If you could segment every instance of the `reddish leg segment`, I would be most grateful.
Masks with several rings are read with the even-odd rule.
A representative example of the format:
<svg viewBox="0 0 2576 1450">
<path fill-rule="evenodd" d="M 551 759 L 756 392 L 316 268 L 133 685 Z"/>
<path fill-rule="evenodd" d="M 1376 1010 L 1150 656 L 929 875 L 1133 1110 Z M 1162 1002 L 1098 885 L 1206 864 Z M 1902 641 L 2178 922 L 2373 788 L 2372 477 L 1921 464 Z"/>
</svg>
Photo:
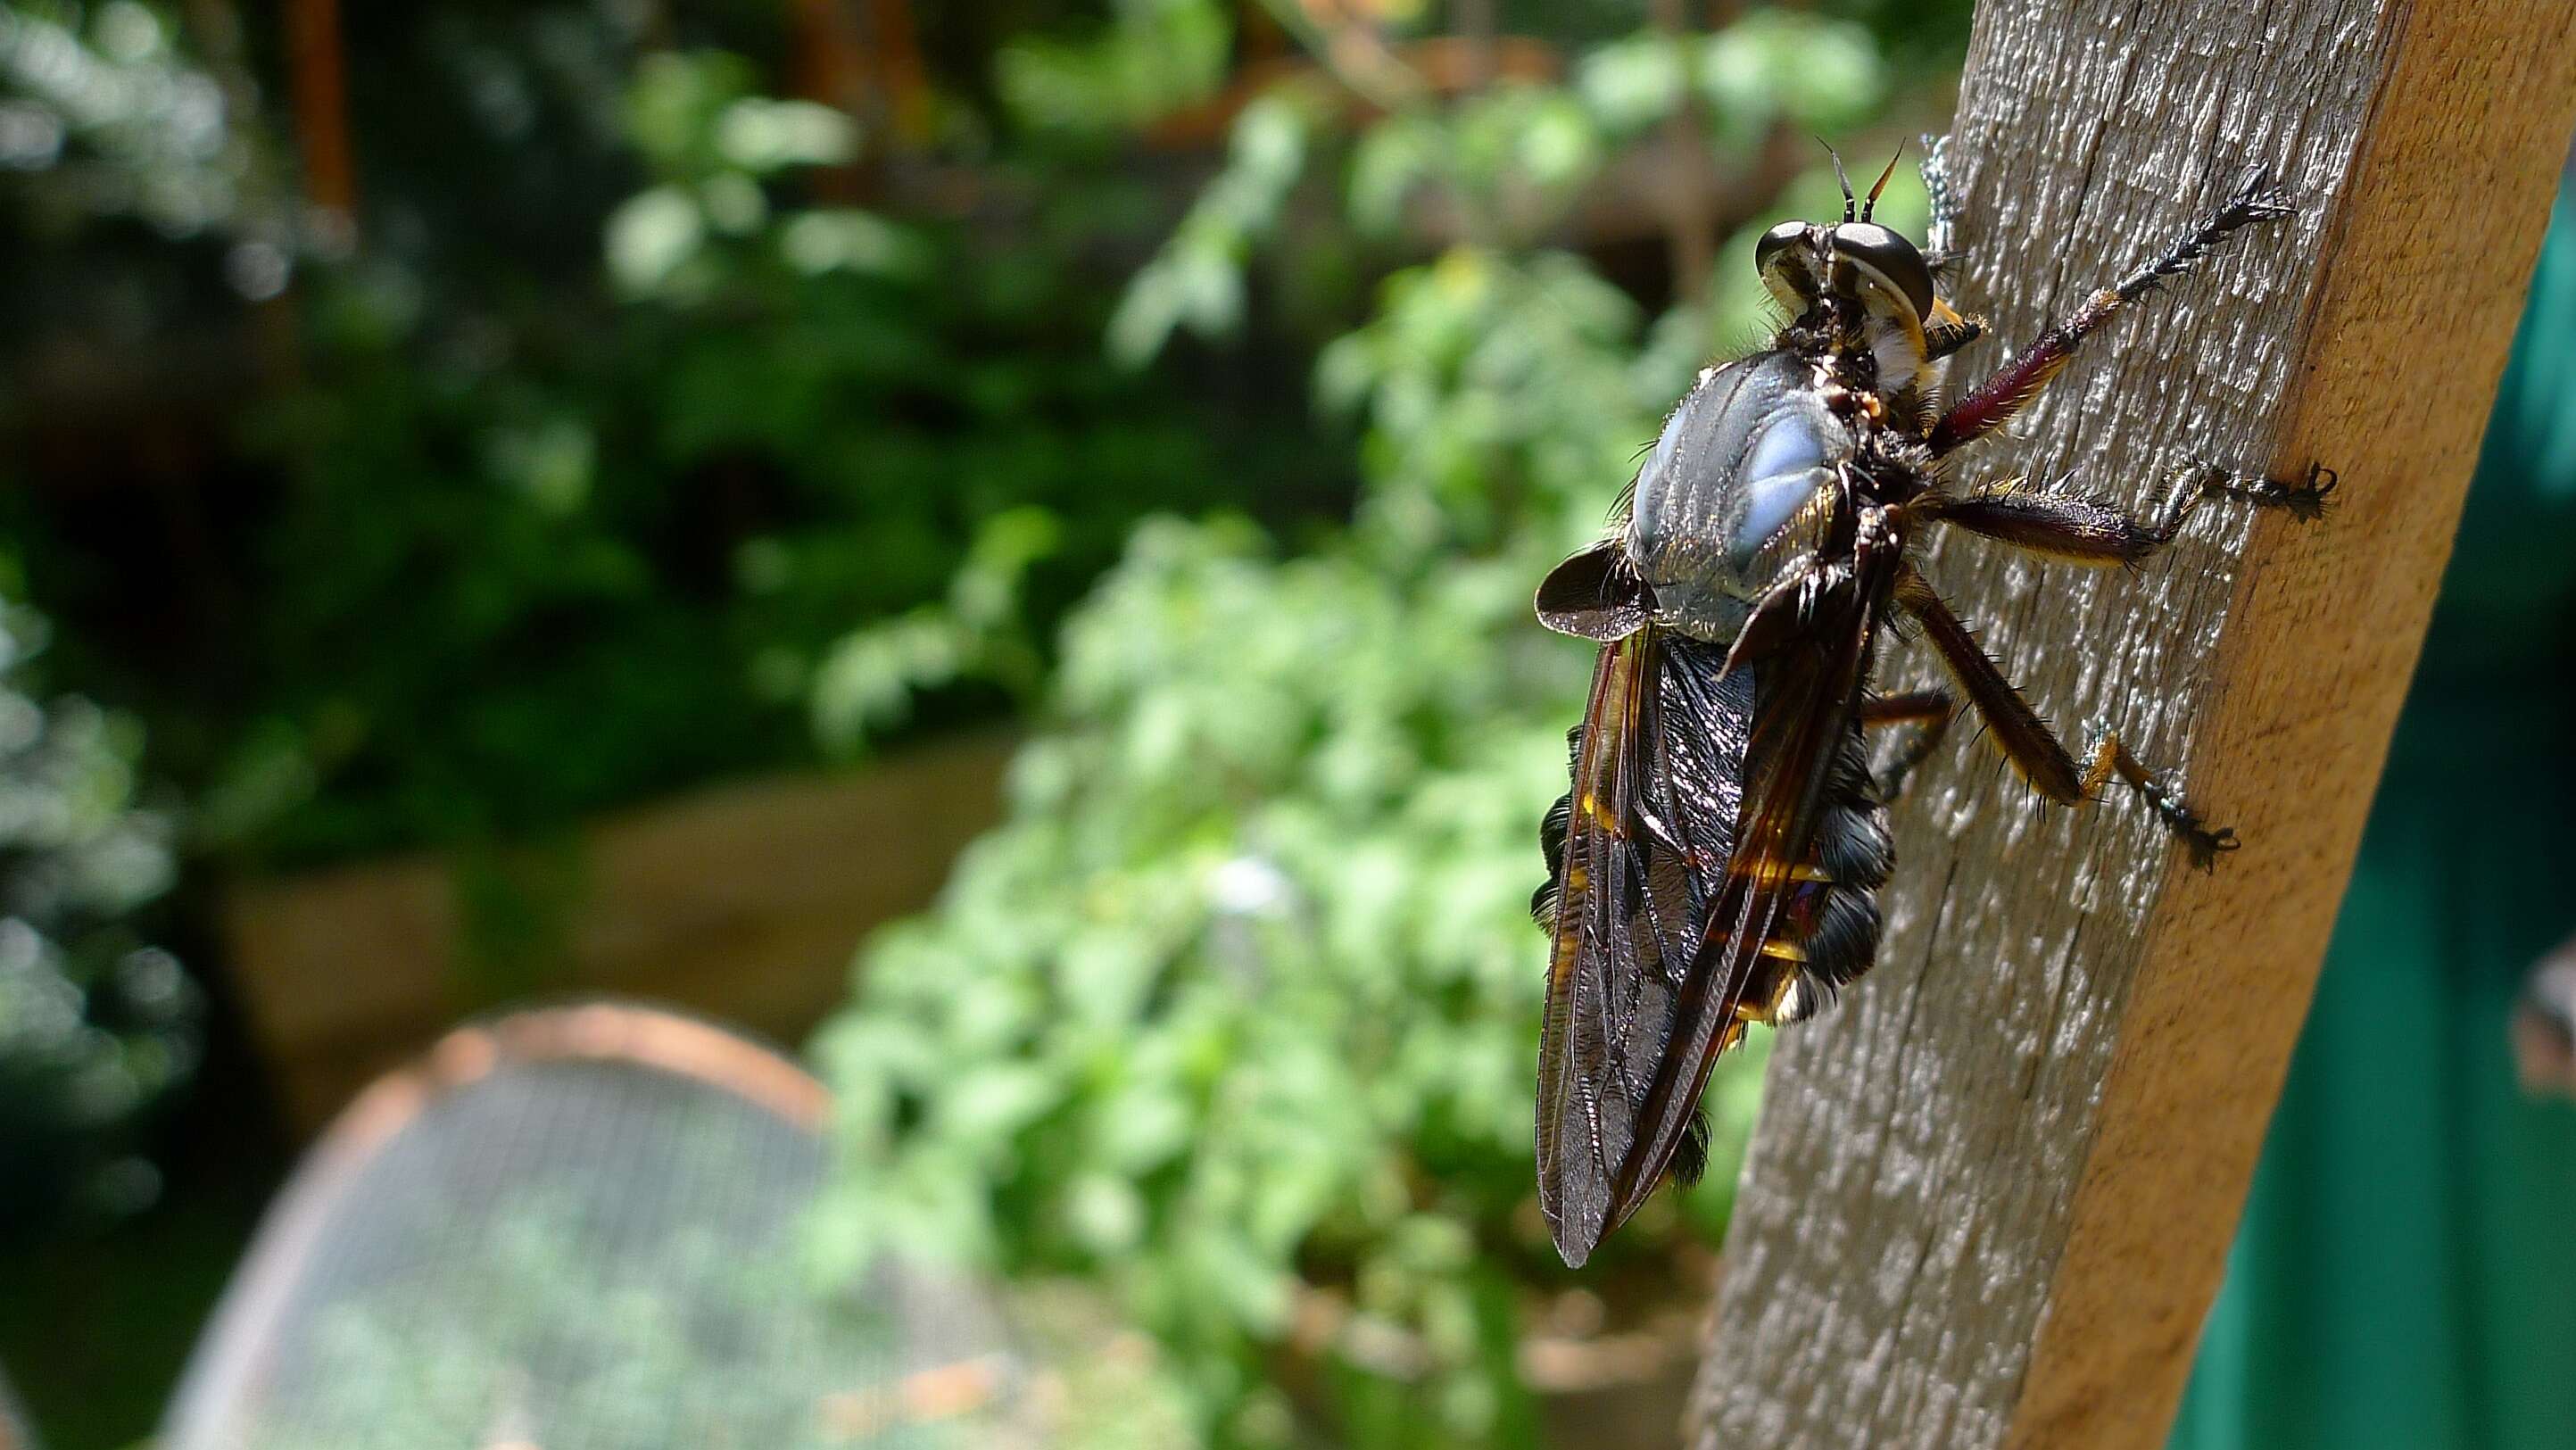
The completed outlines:
<svg viewBox="0 0 2576 1450">
<path fill-rule="evenodd" d="M 2222 237 L 2249 224 L 2291 215 L 2293 208 L 2265 199 L 2259 179 L 2249 177 L 2226 202 L 2198 222 L 2170 248 L 2109 288 L 2096 291 L 2074 313 L 2041 335 L 2032 345 L 1950 409 L 1927 440 L 1934 455 L 1942 456 L 1994 430 L 2012 417 L 2064 367 L 2082 341 L 2129 304 L 2158 287 L 2165 278 L 2184 273 Z"/>
<path fill-rule="evenodd" d="M 2232 829 L 2209 827 L 2176 790 L 2138 761 L 2112 731 L 2099 734 L 2088 764 L 2080 764 L 1984 650 L 1974 634 L 1921 575 L 1909 567 L 1897 578 L 1895 601 L 1924 626 L 1924 636 L 1988 726 L 1990 736 L 2019 773 L 2047 799 L 2070 806 L 2085 803 L 2115 775 L 2132 788 L 2185 843 L 2196 865 L 2208 870 L 2219 853 L 2236 849 L 2238 842 Z"/>
</svg>

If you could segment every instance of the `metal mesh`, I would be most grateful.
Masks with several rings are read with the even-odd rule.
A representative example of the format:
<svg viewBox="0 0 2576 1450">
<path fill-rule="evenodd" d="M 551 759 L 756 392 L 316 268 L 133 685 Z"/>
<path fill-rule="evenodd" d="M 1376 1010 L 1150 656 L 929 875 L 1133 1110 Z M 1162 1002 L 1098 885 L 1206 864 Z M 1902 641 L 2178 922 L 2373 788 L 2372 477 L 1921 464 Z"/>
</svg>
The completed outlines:
<svg viewBox="0 0 2576 1450">
<path fill-rule="evenodd" d="M 1013 1374 L 996 1317 L 970 1291 L 895 1270 L 878 1274 L 857 1294 L 818 1292 L 801 1227 L 824 1174 L 822 1089 L 782 1057 L 699 1022 L 632 1007 L 594 1004 L 518 1015 L 456 1033 L 419 1069 L 378 1084 L 343 1116 L 282 1195 L 195 1354 L 164 1430 L 165 1450 L 412 1450 L 435 1445 L 521 1450 L 796 1450 L 805 1447 L 1015 1444 Z"/>
</svg>

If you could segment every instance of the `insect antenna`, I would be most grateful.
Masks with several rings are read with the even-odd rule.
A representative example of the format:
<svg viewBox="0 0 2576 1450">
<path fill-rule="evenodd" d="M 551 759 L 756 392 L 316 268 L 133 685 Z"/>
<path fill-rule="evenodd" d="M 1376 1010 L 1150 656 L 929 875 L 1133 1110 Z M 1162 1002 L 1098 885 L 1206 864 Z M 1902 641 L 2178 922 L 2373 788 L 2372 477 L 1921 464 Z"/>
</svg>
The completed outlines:
<svg viewBox="0 0 2576 1450">
<path fill-rule="evenodd" d="M 1844 200 L 1844 213 L 1842 219 L 1846 224 L 1856 219 L 1856 200 L 1847 174 L 1837 151 L 1829 144 L 1818 138 L 1819 142 L 1827 151 Z"/>
<path fill-rule="evenodd" d="M 1903 153 L 1904 143 L 1900 138 L 1896 151 L 1868 193 L 1866 200 L 1859 209 L 1859 220 L 1871 221 L 1875 205 L 1892 175 Z M 1848 185 L 1846 184 L 1847 202 L 1848 198 Z"/>
</svg>

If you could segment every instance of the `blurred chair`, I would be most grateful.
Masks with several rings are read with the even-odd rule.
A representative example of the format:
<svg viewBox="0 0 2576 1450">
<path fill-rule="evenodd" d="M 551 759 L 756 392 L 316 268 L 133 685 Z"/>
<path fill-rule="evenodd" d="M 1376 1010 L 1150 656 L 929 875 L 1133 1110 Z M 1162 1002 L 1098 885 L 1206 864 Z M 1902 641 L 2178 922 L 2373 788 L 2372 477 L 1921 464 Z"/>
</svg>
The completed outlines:
<svg viewBox="0 0 2576 1450">
<path fill-rule="evenodd" d="M 853 1293 L 818 1289 L 800 1230 L 824 1180 L 827 1096 L 819 1083 L 776 1052 L 699 1021 L 629 1004 L 588 1003 L 515 1013 L 455 1031 L 415 1067 L 378 1081 L 342 1114 L 284 1189 L 193 1354 L 159 1440 L 162 1450 L 413 1450 L 429 1446 L 621 1450 L 1022 1443 L 1020 1377 L 997 1315 L 971 1290 L 916 1274 L 882 1271 Z"/>
</svg>

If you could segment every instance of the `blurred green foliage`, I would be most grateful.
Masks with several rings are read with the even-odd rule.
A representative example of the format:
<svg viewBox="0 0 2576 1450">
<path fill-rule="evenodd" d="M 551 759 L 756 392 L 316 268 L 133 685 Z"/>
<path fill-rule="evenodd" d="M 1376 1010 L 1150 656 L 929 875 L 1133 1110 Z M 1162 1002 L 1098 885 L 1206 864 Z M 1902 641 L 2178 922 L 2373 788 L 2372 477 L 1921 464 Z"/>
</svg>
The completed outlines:
<svg viewBox="0 0 2576 1450">
<path fill-rule="evenodd" d="M 210 104 L 214 139 L 184 138 L 197 172 L 231 179 L 192 264 L 236 295 L 275 302 L 257 329 L 228 336 L 268 370 L 263 386 L 222 399 L 231 438 L 153 440 L 161 450 L 213 450 L 179 492 L 152 481 L 58 483 L 0 506 L 44 601 L 77 622 L 62 668 L 152 722 L 160 759 L 195 795 L 197 844 L 254 863 L 289 865 L 420 843 L 464 847 L 560 834 L 589 814 L 725 775 L 843 758 L 893 734 L 995 713 L 1035 691 L 1060 617 L 1144 513 L 1266 493 L 1278 518 L 1340 509 L 1348 486 L 1259 362 L 1127 372 L 1103 365 L 1097 344 L 1123 263 L 1163 223 L 1154 194 L 1093 140 L 969 91 L 945 100 L 912 170 L 884 178 L 885 148 L 838 109 L 772 94 L 790 64 L 721 48 L 681 48 L 600 6 L 563 0 L 512 12 L 441 6 L 419 17 L 349 16 L 362 198 L 357 245 L 260 189 L 281 148 L 268 117 L 225 110 L 213 72 L 187 72 Z M 0 307 L 91 347 L 121 305 L 110 278 L 79 308 L 0 288 Z M 41 369 L 0 392 L 0 417 L 22 431 L 66 430 Z M 775 53 L 779 15 L 761 5 L 693 18 L 690 31 Z M 106 38 L 154 24 L 168 54 L 175 17 L 122 0 L 64 18 Z M 0 82 L 35 32 L 31 6 L 1 7 Z M 106 473 L 124 442 L 72 438 L 54 447 Z M 43 173 L 26 206 L 76 190 L 69 160 Z M 1064 63 L 1090 41 L 994 46 Z M 91 504 L 102 488 L 137 489 L 143 513 Z M 164 327 L 195 314 L 164 298 L 145 311 Z M 146 117 L 102 135 L 152 135 Z"/>
<path fill-rule="evenodd" d="M 1572 1282 L 1551 1255 L 1531 1184 L 1531 1075 L 1543 978 L 1529 895 L 1543 877 L 1535 823 L 1565 783 L 1565 731 L 1578 717 L 1591 654 L 1529 618 L 1533 582 L 1592 534 L 1658 416 L 1719 344 L 1758 334 L 1763 314 L 1748 262 L 1752 236 L 1780 214 L 1840 201 L 1821 165 L 1723 246 L 1710 302 L 1649 318 L 1584 259 L 1545 244 L 1568 202 L 1695 86 L 1708 145 L 1740 150 L 1778 125 L 1853 125 L 1884 106 L 1895 77 L 1882 39 L 1851 21 L 1760 11 L 1713 37 L 1613 39 L 1577 58 L 1567 86 L 1515 85 L 1398 110 L 1351 133 L 1329 123 L 1328 97 L 1290 87 L 1252 102 L 1236 121 L 1226 167 L 1128 289 L 1107 337 L 1113 354 L 1143 366 L 1184 330 L 1223 338 L 1245 325 L 1264 265 L 1293 266 L 1322 215 L 1354 236 L 1391 233 L 1420 198 L 1467 218 L 1464 240 L 1386 277 L 1365 317 L 1320 352 L 1312 390 L 1321 416 L 1356 428 L 1364 486 L 1349 527 L 1292 557 L 1241 517 L 1153 520 L 1067 626 L 1042 733 L 1014 764 L 1009 822 L 972 848 L 936 913 L 886 932 L 860 956 L 856 1002 L 815 1045 L 840 1100 L 847 1172 L 827 1224 L 847 1263 L 897 1248 L 1037 1275 L 1087 1275 L 1153 1333 L 1205 1430 L 1218 1444 L 1288 1444 L 1311 1415 L 1350 1445 L 1525 1444 L 1536 1431 L 1514 1357 L 1543 1292 Z M 1652 1203 L 1586 1274 L 1613 1282 L 1721 1229 L 1763 1061 L 1760 1049 L 1729 1059 L 1710 1091 L 1719 1139 L 1705 1185 Z M 1884 208 L 1899 225 L 1920 221 L 1919 190 Z"/>
<path fill-rule="evenodd" d="M 226 4 L 0 0 L 0 442 L 0 520 L 15 596 L 40 599 L 64 626 L 46 661 L 51 684 L 126 711 L 6 696 L 29 721 L 28 831 L 93 831 L 167 878 L 178 817 L 133 811 L 123 795 L 148 722 L 155 769 L 185 791 L 189 848 L 259 869 L 424 843 L 451 847 L 472 997 L 496 998 L 542 985 L 562 956 L 562 908 L 585 882 L 571 828 L 589 814 L 732 773 L 819 764 L 903 731 L 993 715 L 1037 690 L 1060 613 L 1116 555 L 1133 518 L 1281 480 L 1282 515 L 1342 502 L 1293 402 L 1264 411 L 1258 367 L 1125 374 L 1099 359 L 1121 236 L 1147 246 L 1161 214 L 1097 156 L 1064 157 L 961 94 L 920 160 L 972 174 L 981 190 L 960 208 L 850 170 L 870 140 L 839 110 L 770 95 L 789 67 L 776 5 L 716 7 L 655 35 L 636 9 L 580 1 L 345 10 L 345 51 L 361 206 L 354 230 L 297 200 L 288 67 L 269 17 Z M 74 839 L 28 838 L 13 883 L 35 932 L 0 957 L 0 1210 L 75 1200 L 126 1207 L 152 1196 L 131 1120 L 194 1060 L 194 990 L 171 957 L 134 942 L 85 876 L 52 919 L 42 885 L 109 859 Z"/>
<path fill-rule="evenodd" d="M 135 217 L 166 235 L 184 235 L 232 219 L 241 209 L 241 180 L 219 86 L 204 70 L 184 59 L 165 14 L 136 0 L 114 0 L 98 5 L 11 0 L 0 13 L 0 176 L 7 176 L 15 218 L 41 235 L 69 238 L 100 217 Z"/>
<path fill-rule="evenodd" d="M 0 1228 L 19 1232 L 116 1219 L 155 1202 L 163 1180 L 147 1148 L 152 1113 L 195 1071 L 202 1048 L 200 994 L 175 955 L 156 942 L 169 923 L 159 903 L 175 878 L 179 811 L 140 777 L 144 732 L 139 719 L 78 687 L 80 653 L 30 601 L 36 575 L 54 562 L 41 536 L 0 537 Z M 236 250 L 253 242 L 235 227 L 253 189 L 216 80 L 188 57 L 165 11 L 131 0 L 92 4 L 0 0 L 0 253 L 0 421 L 33 412 L 29 374 L 49 366 L 77 376 L 98 365 L 97 353 L 62 345 L 57 329 L 73 317 L 98 325 L 92 344 L 131 345 L 168 293 L 171 255 L 185 239 L 209 233 Z M 14 428 L 0 454 L 0 515 L 24 509 L 32 461 Z"/>
<path fill-rule="evenodd" d="M 297 480 L 267 535 L 276 588 L 261 610 L 274 675 L 253 730 L 213 789 L 207 825 L 291 856 L 522 834 L 715 773 L 807 758 L 900 725 L 917 694 L 972 677 L 1011 693 L 1033 688 L 1049 619 L 1109 557 L 1135 513 L 1206 498 L 1225 466 L 1171 379 L 1124 377 L 1096 361 L 1099 309 L 1064 250 L 794 196 L 788 173 L 846 158 L 856 139 L 838 111 L 758 95 L 746 61 L 713 53 L 653 56 L 640 67 L 625 112 L 651 180 L 605 219 L 604 262 L 615 291 L 569 330 L 519 335 L 515 357 L 422 365 L 422 336 L 362 270 L 331 280 L 328 376 L 272 412 L 270 436 Z M 889 628 L 846 639 L 855 620 Z"/>
<path fill-rule="evenodd" d="M 20 1227 L 70 1205 L 105 1214 L 132 1211 L 155 1197 L 159 1177 L 135 1152 L 137 1118 L 170 1086 L 190 1072 L 198 1049 L 196 995 L 175 958 L 141 933 L 135 914 L 168 889 L 172 877 L 171 816 L 141 803 L 137 774 L 140 737 L 133 723 L 75 696 L 45 698 L 35 667 L 49 636 L 45 620 L 22 606 L 0 602 L 0 1225 Z"/>
<path fill-rule="evenodd" d="M 994 68 L 995 87 L 1011 112 L 1026 123 L 1101 140 L 1151 122 L 1183 106 L 1206 99 L 1218 90 L 1229 67 L 1236 27 L 1230 7 L 1205 0 L 1109 0 L 1107 22 L 1093 33 L 1063 36 L 1040 33 L 1015 36 L 999 51 Z"/>
</svg>

